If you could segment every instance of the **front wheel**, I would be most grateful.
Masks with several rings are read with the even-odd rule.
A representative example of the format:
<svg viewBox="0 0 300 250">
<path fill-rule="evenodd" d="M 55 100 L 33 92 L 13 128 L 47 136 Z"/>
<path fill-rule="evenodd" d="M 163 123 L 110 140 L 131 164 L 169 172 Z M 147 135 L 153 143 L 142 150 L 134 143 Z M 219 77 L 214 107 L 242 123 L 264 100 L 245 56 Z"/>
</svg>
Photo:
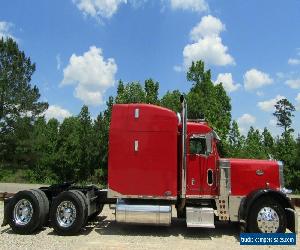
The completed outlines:
<svg viewBox="0 0 300 250">
<path fill-rule="evenodd" d="M 286 231 L 287 221 L 286 216 L 284 210 L 280 204 L 276 201 L 272 199 L 268 198 L 262 198 L 255 202 L 255 203 L 251 208 L 250 213 L 248 217 L 247 224 L 247 228 L 249 232 L 254 233 L 283 233 Z"/>
</svg>

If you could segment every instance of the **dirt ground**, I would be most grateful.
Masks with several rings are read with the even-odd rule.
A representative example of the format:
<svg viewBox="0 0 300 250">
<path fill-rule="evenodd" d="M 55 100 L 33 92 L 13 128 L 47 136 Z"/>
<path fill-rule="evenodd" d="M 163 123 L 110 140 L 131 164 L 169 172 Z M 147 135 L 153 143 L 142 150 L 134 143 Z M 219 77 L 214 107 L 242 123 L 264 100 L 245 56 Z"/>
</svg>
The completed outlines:
<svg viewBox="0 0 300 250">
<path fill-rule="evenodd" d="M 171 227 L 164 227 L 121 225 L 114 221 L 114 211 L 105 206 L 104 210 L 98 218 L 96 222 L 91 223 L 84 228 L 79 235 L 69 237 L 57 236 L 51 228 L 45 228 L 33 235 L 17 235 L 13 233 L 9 226 L 2 227 L 0 231 L 0 249 L 100 249 L 173 249 L 224 249 L 299 249 L 299 243 L 295 246 L 240 246 L 239 239 L 239 227 L 234 224 L 217 224 L 215 229 L 204 229 L 186 228 L 185 222 L 173 218 Z M 0 202 L 0 217 L 1 223 L 3 218 L 3 202 Z M 299 233 L 296 238 L 299 242 Z"/>
</svg>

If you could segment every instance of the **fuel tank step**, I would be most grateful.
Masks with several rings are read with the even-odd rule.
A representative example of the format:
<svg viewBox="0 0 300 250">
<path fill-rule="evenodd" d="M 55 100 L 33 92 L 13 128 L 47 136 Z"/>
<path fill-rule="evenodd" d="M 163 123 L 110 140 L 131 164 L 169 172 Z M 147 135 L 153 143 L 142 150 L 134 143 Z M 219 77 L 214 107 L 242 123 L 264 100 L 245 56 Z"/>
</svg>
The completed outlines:
<svg viewBox="0 0 300 250">
<path fill-rule="evenodd" d="M 214 209 L 209 207 L 186 207 L 186 219 L 187 227 L 196 227 L 211 228 L 215 228 L 214 221 Z"/>
</svg>

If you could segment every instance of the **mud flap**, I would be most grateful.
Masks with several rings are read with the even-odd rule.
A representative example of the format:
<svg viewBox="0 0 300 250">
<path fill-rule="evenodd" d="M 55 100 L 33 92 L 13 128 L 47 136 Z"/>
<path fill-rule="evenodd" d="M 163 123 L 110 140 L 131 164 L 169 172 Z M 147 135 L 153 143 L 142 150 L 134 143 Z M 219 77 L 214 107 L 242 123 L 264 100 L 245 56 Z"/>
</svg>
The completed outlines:
<svg viewBox="0 0 300 250">
<path fill-rule="evenodd" d="M 6 198 L 4 201 L 4 216 L 3 221 L 1 225 L 1 227 L 8 225 L 8 216 L 10 211 L 11 213 L 11 209 L 10 205 L 13 198 L 14 197 L 8 197 L 10 198 Z"/>
<path fill-rule="evenodd" d="M 287 220 L 287 228 L 292 232 L 297 234 L 298 232 L 298 216 L 297 211 L 291 208 L 285 208 L 286 212 Z"/>
</svg>

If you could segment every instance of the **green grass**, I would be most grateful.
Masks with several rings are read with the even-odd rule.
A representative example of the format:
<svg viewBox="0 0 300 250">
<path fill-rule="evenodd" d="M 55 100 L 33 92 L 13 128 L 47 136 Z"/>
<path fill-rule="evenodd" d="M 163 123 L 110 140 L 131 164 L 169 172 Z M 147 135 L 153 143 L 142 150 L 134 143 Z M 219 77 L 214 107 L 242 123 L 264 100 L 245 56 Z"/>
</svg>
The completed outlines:
<svg viewBox="0 0 300 250">
<path fill-rule="evenodd" d="M 1 169 L 0 176 L 0 182 L 6 182 L 23 183 L 28 183 L 28 170 L 18 169 L 17 170 L 11 169 Z"/>
</svg>

